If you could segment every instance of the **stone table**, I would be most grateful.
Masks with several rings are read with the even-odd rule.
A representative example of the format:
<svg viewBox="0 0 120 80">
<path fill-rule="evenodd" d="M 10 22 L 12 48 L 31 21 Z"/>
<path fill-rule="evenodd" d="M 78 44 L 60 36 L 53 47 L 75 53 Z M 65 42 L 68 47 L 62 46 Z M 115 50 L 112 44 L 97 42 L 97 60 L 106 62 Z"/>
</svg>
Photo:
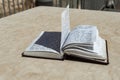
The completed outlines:
<svg viewBox="0 0 120 80">
<path fill-rule="evenodd" d="M 12 15 L 4 18 L 0 19 L 0 80 L 120 80 L 120 17 L 120 13 L 113 12 L 93 11 L 86 10 L 70 9 L 71 25 L 71 29 L 80 24 L 83 24 L 96 25 L 99 30 L 100 34 L 100 36 L 108 41 L 108 48 L 110 63 L 109 65 L 104 65 L 91 63 L 87 62 L 70 60 L 66 60 L 62 61 L 58 60 L 43 59 L 39 58 L 34 58 L 22 57 L 21 55 L 31 42 L 39 35 L 41 31 L 60 31 L 61 29 L 61 13 L 64 9 L 63 8 L 51 7 L 46 7 L 43 6 L 35 8 L 29 10 Z"/>
</svg>

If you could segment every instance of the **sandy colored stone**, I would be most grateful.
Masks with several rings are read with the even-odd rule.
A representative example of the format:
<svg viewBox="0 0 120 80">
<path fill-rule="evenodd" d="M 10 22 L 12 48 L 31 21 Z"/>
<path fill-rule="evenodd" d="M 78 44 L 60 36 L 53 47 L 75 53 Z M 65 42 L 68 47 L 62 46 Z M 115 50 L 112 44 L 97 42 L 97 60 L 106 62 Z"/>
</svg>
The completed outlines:
<svg viewBox="0 0 120 80">
<path fill-rule="evenodd" d="M 32 8 L 35 6 L 35 0 L 14 0 L 14 1 L 13 0 L 4 0 L 4 3 L 3 3 L 3 0 L 0 0 L 0 17 L 4 16 L 4 8 L 5 8 L 5 13 L 6 13 L 6 15 L 11 15 L 9 14 L 9 8 L 10 8 L 10 12 L 11 14 L 14 14 L 14 9 L 15 9 L 15 13 L 19 12 L 27 9 Z M 4 7 L 3 7 L 3 4 L 4 4 Z M 8 8 L 8 7 L 10 7 Z"/>
<path fill-rule="evenodd" d="M 38 36 L 41 31 L 60 31 L 61 29 L 61 13 L 63 10 L 62 8 L 48 7 L 39 7 L 19 13 L 16 14 L 11 16 L 0 19 L 0 80 L 120 80 L 120 28 L 120 13 L 112 12 L 95 11 L 72 9 L 70 11 L 71 24 L 71 28 L 73 28 L 78 25 L 81 24 L 85 24 L 94 25 L 98 26 L 99 31 L 101 36 L 102 37 L 108 41 L 108 49 L 109 53 L 110 63 L 109 65 L 104 65 L 89 63 L 79 61 L 75 61 L 65 60 L 63 61 L 46 59 L 37 58 L 33 58 L 21 57 L 21 55 L 30 43 Z"/>
</svg>

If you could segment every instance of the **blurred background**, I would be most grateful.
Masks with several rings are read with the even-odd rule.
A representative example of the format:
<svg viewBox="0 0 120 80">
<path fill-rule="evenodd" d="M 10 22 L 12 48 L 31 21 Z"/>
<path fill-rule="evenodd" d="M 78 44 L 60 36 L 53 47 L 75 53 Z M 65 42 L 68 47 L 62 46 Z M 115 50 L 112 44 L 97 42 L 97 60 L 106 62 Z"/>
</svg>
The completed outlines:
<svg viewBox="0 0 120 80">
<path fill-rule="evenodd" d="M 119 12 L 120 10 L 120 0 L 0 0 L 0 18 L 8 16 L 12 14 L 13 14 L 29 9 L 39 6 L 47 6 L 62 7 L 66 7 L 67 4 L 71 5 L 70 6 L 70 8 L 81 9 L 95 10 L 106 11 L 110 11 Z"/>
</svg>

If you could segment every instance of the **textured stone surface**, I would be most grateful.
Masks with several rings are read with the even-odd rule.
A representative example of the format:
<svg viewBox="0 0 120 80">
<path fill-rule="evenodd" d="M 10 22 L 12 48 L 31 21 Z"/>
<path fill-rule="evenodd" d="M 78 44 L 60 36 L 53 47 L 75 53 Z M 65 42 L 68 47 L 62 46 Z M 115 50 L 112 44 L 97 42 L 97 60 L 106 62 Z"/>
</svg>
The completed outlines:
<svg viewBox="0 0 120 80">
<path fill-rule="evenodd" d="M 9 12 L 9 8 L 7 7 L 10 7 L 10 13 L 13 14 L 14 13 L 14 9 L 15 9 L 15 13 L 28 9 L 34 7 L 35 0 L 4 0 L 4 2 L 3 4 L 3 0 L 0 0 L 0 16 L 1 18 L 4 14 L 4 10 L 3 6 L 4 3 L 5 10 L 6 15 L 10 15 Z M 8 3 L 8 1 L 9 1 L 9 2 Z"/>
<path fill-rule="evenodd" d="M 46 7 L 39 7 L 19 13 L 16 14 L 11 16 L 0 19 L 0 80 L 52 80 L 120 80 L 120 28 L 120 13 L 110 12 L 89 11 L 87 10 L 77 10 L 79 9 L 70 10 L 71 22 L 71 28 L 75 28 L 73 27 L 80 24 L 87 24 L 94 25 L 98 26 L 99 31 L 101 36 L 108 41 L 108 49 L 109 53 L 110 63 L 109 65 L 104 65 L 88 63 L 79 61 L 75 61 L 65 60 L 64 61 L 45 59 L 37 58 L 33 58 L 21 57 L 22 53 L 31 42 L 33 40 L 38 36 L 41 31 L 60 31 L 61 27 L 61 13 L 63 10 L 62 8 Z"/>
</svg>

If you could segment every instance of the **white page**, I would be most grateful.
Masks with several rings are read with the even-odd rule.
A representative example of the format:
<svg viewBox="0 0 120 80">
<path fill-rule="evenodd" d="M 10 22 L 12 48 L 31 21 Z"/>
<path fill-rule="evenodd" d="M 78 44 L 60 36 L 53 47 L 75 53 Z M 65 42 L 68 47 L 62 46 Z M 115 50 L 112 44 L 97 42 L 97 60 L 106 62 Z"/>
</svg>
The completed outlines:
<svg viewBox="0 0 120 80">
<path fill-rule="evenodd" d="M 67 37 L 70 32 L 70 24 L 69 11 L 69 4 L 66 9 L 62 12 L 61 19 L 62 25 L 61 38 L 61 45 L 60 47 L 61 49 Z"/>
<path fill-rule="evenodd" d="M 58 39 L 57 38 L 59 37 L 58 32 L 45 32 L 43 31 L 41 33 L 30 45 L 25 51 L 36 51 L 37 53 L 38 51 L 42 51 L 45 52 L 46 51 L 46 52 L 53 52 L 53 53 L 58 53 L 59 54 L 59 51 L 58 50 L 56 50 L 58 48 L 56 47 L 56 43 L 59 43 Z M 52 48 L 50 46 L 48 46 L 49 44 L 44 43 L 47 42 L 51 44 L 50 42 L 49 39 L 52 39 L 53 38 L 53 39 L 56 39 L 56 41 L 54 40 L 52 44 L 52 47 L 54 47 L 54 48 Z M 41 40 L 44 41 L 44 42 L 41 42 L 40 40 L 43 39 L 43 37 L 42 36 L 45 36 L 44 38 L 44 40 Z M 45 33 L 50 34 L 47 36 L 44 35 Z M 53 36 L 52 37 L 50 35 L 53 35 L 53 33 L 57 36 Z M 36 43 L 37 41 L 40 41 L 39 43 Z M 50 38 L 48 39 L 48 38 Z M 52 33 L 52 34 L 51 34 Z M 59 34 L 60 34 L 60 33 Z M 49 36 L 49 37 L 48 36 Z M 58 45 L 58 44 L 57 44 Z M 55 47 L 54 46 L 55 46 Z M 56 48 L 56 49 L 55 48 Z"/>
<path fill-rule="evenodd" d="M 99 36 L 94 44 L 94 52 L 98 53 L 98 55 L 100 55 L 104 57 L 105 58 L 107 58 L 106 49 L 106 44 L 105 40 L 100 37 Z"/>
<path fill-rule="evenodd" d="M 89 44 L 93 45 L 94 41 L 95 42 L 98 35 L 98 31 L 96 27 L 97 26 L 85 25 L 80 25 L 78 26 L 70 32 L 70 33 L 64 45 L 64 46 L 68 44 L 76 43 L 85 44 Z"/>
</svg>

